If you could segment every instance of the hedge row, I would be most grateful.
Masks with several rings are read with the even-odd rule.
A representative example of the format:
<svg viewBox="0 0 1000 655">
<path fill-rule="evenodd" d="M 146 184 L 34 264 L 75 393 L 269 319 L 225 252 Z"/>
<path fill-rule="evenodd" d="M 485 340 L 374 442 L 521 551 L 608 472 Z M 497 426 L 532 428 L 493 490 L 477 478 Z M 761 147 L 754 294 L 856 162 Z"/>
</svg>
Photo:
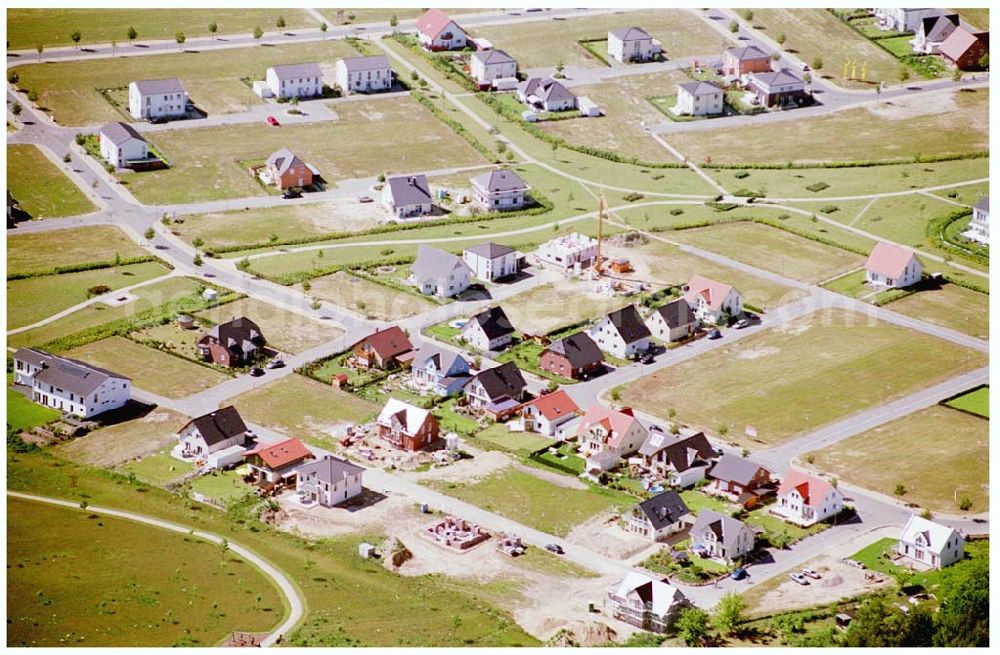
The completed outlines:
<svg viewBox="0 0 1000 655">
<path fill-rule="evenodd" d="M 500 160 L 495 153 L 484 145 L 470 133 L 466 129 L 461 123 L 445 115 L 444 112 L 425 96 L 421 93 L 417 91 L 411 91 L 411 95 L 421 104 L 425 107 L 436 117 L 444 123 L 468 143 L 488 161 L 495 163 L 500 163 Z"/>
<path fill-rule="evenodd" d="M 606 39 L 581 39 L 576 42 L 588 52 L 593 55 L 606 66 L 610 67 L 611 65 L 604 54 L 594 48 L 592 44 L 604 41 L 606 42 Z"/>
<path fill-rule="evenodd" d="M 862 168 L 913 164 L 914 163 L 934 163 L 972 159 L 989 158 L 989 150 L 981 150 L 964 153 L 948 154 L 929 156 L 925 156 L 918 154 L 906 160 L 867 160 L 802 163 L 785 162 L 781 163 L 716 163 L 702 164 L 701 167 L 716 170 L 732 169 L 763 170 L 779 170 L 783 169 L 796 170 L 820 169 Z"/>
<path fill-rule="evenodd" d="M 733 218 L 724 218 L 717 221 L 701 221 L 678 225 L 658 231 L 680 231 L 723 224 L 744 223 L 753 223 L 765 225 L 826 245 L 864 256 L 869 255 L 868 251 L 858 248 L 851 247 L 821 236 L 785 225 L 773 219 L 758 217 L 735 217 Z"/>
<path fill-rule="evenodd" d="M 157 262 L 168 268 L 173 269 L 172 265 L 152 255 L 143 255 L 126 258 L 122 258 L 116 255 L 115 259 L 53 267 L 29 272 L 10 273 L 6 276 L 8 281 L 25 279 L 94 270 L 151 262 Z"/>
<path fill-rule="evenodd" d="M 956 277 L 951 273 L 946 271 L 941 274 L 949 283 L 989 296 L 991 292 L 986 288 L 965 279 Z"/>
<path fill-rule="evenodd" d="M 401 265 L 413 263 L 414 258 L 410 256 L 365 261 L 335 264 L 329 266 L 279 275 L 270 275 L 253 269 L 251 264 L 250 272 L 261 278 L 283 286 L 290 286 L 308 280 L 343 271 L 387 265 Z"/>
<path fill-rule="evenodd" d="M 383 36 L 386 39 L 392 39 L 411 50 L 431 65 L 437 71 L 450 80 L 470 91 L 476 91 L 476 85 L 470 78 L 457 70 L 448 62 L 441 57 L 429 54 L 422 48 L 414 36 L 399 32 Z"/>
<path fill-rule="evenodd" d="M 931 220 L 926 225 L 925 232 L 928 242 L 947 251 L 984 265 L 989 265 L 989 256 L 984 252 L 970 248 L 956 242 L 949 240 L 946 233 L 949 226 L 954 222 L 964 218 L 972 213 L 972 209 L 960 209 L 945 215 Z"/>
</svg>

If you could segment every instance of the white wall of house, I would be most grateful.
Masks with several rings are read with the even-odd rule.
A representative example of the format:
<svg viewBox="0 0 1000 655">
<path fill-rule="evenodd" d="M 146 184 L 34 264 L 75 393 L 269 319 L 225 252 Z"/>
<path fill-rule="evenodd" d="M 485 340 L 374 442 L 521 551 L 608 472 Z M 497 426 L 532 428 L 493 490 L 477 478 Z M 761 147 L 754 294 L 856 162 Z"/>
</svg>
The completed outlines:
<svg viewBox="0 0 1000 655">
<path fill-rule="evenodd" d="M 738 291 L 731 289 L 724 300 L 717 309 L 713 309 L 701 295 L 697 296 L 693 305 L 692 309 L 696 317 L 700 320 L 718 324 L 723 320 L 724 314 L 728 313 L 731 316 L 737 316 L 743 312 L 742 298 Z"/>
<path fill-rule="evenodd" d="M 866 281 L 870 286 L 888 288 L 904 288 L 915 284 L 921 280 L 922 274 L 922 266 L 917 258 L 914 256 L 907 265 L 902 276 L 898 278 L 893 278 L 871 270 L 866 270 Z"/>
<path fill-rule="evenodd" d="M 62 411 L 84 418 L 89 418 L 110 410 L 116 409 L 126 404 L 131 396 L 131 381 L 119 378 L 109 378 L 98 389 L 84 397 L 36 380 L 32 379 L 32 400 L 36 403 Z"/>
<path fill-rule="evenodd" d="M 946 567 L 964 558 L 964 539 L 955 532 L 943 548 L 938 552 L 931 550 L 920 534 L 912 541 L 900 540 L 896 545 L 897 552 L 905 557 L 929 567 L 938 569 Z"/>
<path fill-rule="evenodd" d="M 432 38 L 421 32 L 419 34 L 419 41 L 424 48 L 436 50 L 459 50 L 465 48 L 468 43 L 468 38 L 465 32 L 452 20 L 439 34 L 436 38 Z"/>
<path fill-rule="evenodd" d="M 806 505 L 797 490 L 793 489 L 785 494 L 779 495 L 776 502 L 771 508 L 777 514 L 794 523 L 804 526 L 809 526 L 827 519 L 840 513 L 843 508 L 843 495 L 836 489 L 831 487 L 821 501 L 818 506 Z"/>
<path fill-rule="evenodd" d="M 492 84 L 493 80 L 504 78 L 512 78 L 516 77 L 517 69 L 517 63 L 514 61 L 498 63 L 489 63 L 485 64 L 478 58 L 472 57 L 470 63 L 470 74 L 479 84 Z"/>
<path fill-rule="evenodd" d="M 702 93 L 695 95 L 683 88 L 679 88 L 677 99 L 677 113 L 687 115 L 698 116 L 720 114 L 723 110 L 723 95 L 722 91 L 715 93 Z"/>
<path fill-rule="evenodd" d="M 148 158 L 148 150 L 147 143 L 141 139 L 131 138 L 120 144 L 116 144 L 110 139 L 100 133 L 99 138 L 100 153 L 103 159 L 119 168 L 124 168 L 127 161 L 134 160 L 141 160 Z"/>
<path fill-rule="evenodd" d="M 697 325 L 670 327 L 659 312 L 655 311 L 646 319 L 645 323 L 653 336 L 663 341 L 677 341 L 686 337 L 692 332 Z"/>
<path fill-rule="evenodd" d="M 463 254 L 463 259 L 473 271 L 474 277 L 484 281 L 491 282 L 517 273 L 517 252 L 511 252 L 492 259 L 467 250 Z"/>
<path fill-rule="evenodd" d="M 652 38 L 631 40 L 625 43 L 619 38 L 610 33 L 608 35 L 608 55 L 621 63 L 626 63 L 632 61 L 647 61 L 651 59 L 653 55 L 653 42 Z"/>
<path fill-rule="evenodd" d="M 145 119 L 159 117 L 178 117 L 186 114 L 187 93 L 155 94 L 143 95 L 133 81 L 129 86 L 129 109 L 132 116 L 137 119 Z"/>
<path fill-rule="evenodd" d="M 313 474 L 301 479 L 298 487 L 301 494 L 314 499 L 323 506 L 330 507 L 344 502 L 361 494 L 362 490 L 362 474 L 358 473 L 335 480 L 332 484 L 319 480 Z"/>
<path fill-rule="evenodd" d="M 322 79 L 318 76 L 310 76 L 294 78 L 281 78 L 273 68 L 268 68 L 266 72 L 266 81 L 274 96 L 280 98 L 307 98 L 322 95 Z"/>
<path fill-rule="evenodd" d="M 509 211 L 519 209 L 523 207 L 525 202 L 525 191 L 520 189 L 511 191 L 495 192 L 491 193 L 473 185 L 475 199 L 480 208 L 489 211 Z"/>
<path fill-rule="evenodd" d="M 336 78 L 337 86 L 346 94 L 358 92 L 371 92 L 386 91 L 390 89 L 392 84 L 392 74 L 391 67 L 380 68 L 349 72 L 343 60 L 338 60 L 336 64 Z"/>
<path fill-rule="evenodd" d="M 627 513 L 625 524 L 628 532 L 638 535 L 655 542 L 664 541 L 670 536 L 679 532 L 687 525 L 685 521 L 679 520 L 664 526 L 657 530 L 654 530 L 651 523 L 646 515 L 638 510 Z"/>
<path fill-rule="evenodd" d="M 451 297 L 459 294 L 466 290 L 471 284 L 471 277 L 468 269 L 461 269 L 453 272 L 446 277 L 423 280 L 416 285 L 419 291 L 426 295 L 435 295 L 442 298 Z"/>
<path fill-rule="evenodd" d="M 651 344 L 650 338 L 646 337 L 630 343 L 626 343 L 615 326 L 608 317 L 604 317 L 600 322 L 589 330 L 589 334 L 601 350 L 620 358 L 625 359 L 648 349 Z"/>
<path fill-rule="evenodd" d="M 566 414 L 555 419 L 550 420 L 539 411 L 537 407 L 532 404 L 524 408 L 526 426 L 526 430 L 547 436 L 556 437 L 560 427 L 568 423 L 576 418 L 576 414 Z"/>
<path fill-rule="evenodd" d="M 499 350 L 504 348 L 512 343 L 513 335 L 509 334 L 504 335 L 491 339 L 488 338 L 481 326 L 478 322 L 470 320 L 463 327 L 460 333 L 460 338 L 472 347 L 481 351 L 492 351 Z"/>
<path fill-rule="evenodd" d="M 584 434 L 580 435 L 581 448 L 579 453 L 584 456 L 594 455 L 603 452 L 612 452 L 623 459 L 639 450 L 648 433 L 638 420 L 632 422 L 621 440 L 619 446 L 614 447 L 605 442 L 606 434 L 601 426 L 594 425 Z"/>
<path fill-rule="evenodd" d="M 183 452 L 187 452 L 197 456 L 204 456 L 230 447 L 236 445 L 242 445 L 245 440 L 245 435 L 241 433 L 210 446 L 205 441 L 200 432 L 194 425 L 190 425 L 186 430 L 179 433 L 178 438 Z"/>
</svg>

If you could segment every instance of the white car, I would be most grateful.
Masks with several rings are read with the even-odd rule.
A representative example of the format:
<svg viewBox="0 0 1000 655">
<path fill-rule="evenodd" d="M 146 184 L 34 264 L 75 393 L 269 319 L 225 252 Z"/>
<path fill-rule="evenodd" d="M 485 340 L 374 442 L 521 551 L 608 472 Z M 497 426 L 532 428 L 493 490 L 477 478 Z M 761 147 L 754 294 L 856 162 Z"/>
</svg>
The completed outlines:
<svg viewBox="0 0 1000 655">
<path fill-rule="evenodd" d="M 814 570 L 808 568 L 804 568 L 801 572 L 802 575 L 814 579 L 820 579 L 821 575 Z"/>
<path fill-rule="evenodd" d="M 810 584 L 809 580 L 805 576 L 800 573 L 793 572 L 788 575 L 792 580 L 800 585 L 806 586 Z"/>
</svg>

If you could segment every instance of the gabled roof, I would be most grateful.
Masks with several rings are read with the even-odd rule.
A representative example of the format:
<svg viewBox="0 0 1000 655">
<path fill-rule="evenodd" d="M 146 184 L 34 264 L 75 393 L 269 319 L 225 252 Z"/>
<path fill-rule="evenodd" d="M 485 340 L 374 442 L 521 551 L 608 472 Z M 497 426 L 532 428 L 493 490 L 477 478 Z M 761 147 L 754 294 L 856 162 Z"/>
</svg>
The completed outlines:
<svg viewBox="0 0 1000 655">
<path fill-rule="evenodd" d="M 943 42 L 960 24 L 960 19 L 958 13 L 952 13 L 926 17 L 921 22 L 921 26 L 926 40 L 932 42 Z"/>
<path fill-rule="evenodd" d="M 915 256 L 914 252 L 901 246 L 883 242 L 878 242 L 873 249 L 865 263 L 865 268 L 869 271 L 893 278 L 902 277 L 908 264 Z"/>
<path fill-rule="evenodd" d="M 369 56 L 349 57 L 340 59 L 338 63 L 342 63 L 349 74 L 350 73 L 374 70 L 382 70 L 391 68 L 389 61 L 386 55 L 377 55 L 373 56 Z"/>
<path fill-rule="evenodd" d="M 755 461 L 749 459 L 729 454 L 723 454 L 710 472 L 710 477 L 721 480 L 735 482 L 742 485 L 747 485 L 755 476 L 760 469 L 767 469 Z"/>
<path fill-rule="evenodd" d="M 459 257 L 450 253 L 425 245 L 419 245 L 416 259 L 411 269 L 413 277 L 417 280 L 438 279 L 445 278 L 457 269 L 466 268 L 471 274 L 471 268 Z"/>
<path fill-rule="evenodd" d="M 696 305 L 698 297 L 703 298 L 709 308 L 713 310 L 720 310 L 725 299 L 733 288 L 731 285 L 725 284 L 696 274 L 691 277 L 687 284 L 688 290 L 685 294 L 684 298 L 689 304 Z"/>
<path fill-rule="evenodd" d="M 19 348 L 13 355 L 13 359 L 21 361 L 36 367 L 42 366 L 58 356 L 33 348 Z"/>
<path fill-rule="evenodd" d="M 612 409 L 599 404 L 590 406 L 578 426 L 578 436 L 582 436 L 588 433 L 592 425 L 601 425 L 609 434 L 608 445 L 614 448 L 620 447 L 625 434 L 634 424 L 638 423 L 630 408 L 623 408 L 619 410 Z"/>
<path fill-rule="evenodd" d="M 238 317 L 214 326 L 206 336 L 213 338 L 226 347 L 237 346 L 244 349 L 247 344 L 259 347 L 266 343 L 258 325 L 253 321 L 245 317 Z"/>
<path fill-rule="evenodd" d="M 484 65 L 499 65 L 511 63 L 516 63 L 516 60 L 503 50 L 494 49 L 488 50 L 480 50 L 473 53 L 472 58 L 477 60 Z"/>
<path fill-rule="evenodd" d="M 779 496 L 787 494 L 794 490 L 798 492 L 805 505 L 812 507 L 818 507 L 833 487 L 829 482 L 818 477 L 805 474 L 793 469 L 787 469 L 777 492 Z"/>
<path fill-rule="evenodd" d="M 417 175 L 391 177 L 386 180 L 392 199 L 393 205 L 398 207 L 402 206 L 432 204 L 432 198 L 427 177 L 421 173 Z"/>
<path fill-rule="evenodd" d="M 415 435 L 430 417 L 430 411 L 410 404 L 396 398 L 390 398 L 379 415 L 377 421 L 379 425 L 391 426 L 395 419 L 407 435 Z"/>
<path fill-rule="evenodd" d="M 516 400 L 520 399 L 526 387 L 526 383 L 520 371 L 514 362 L 508 362 L 499 366 L 481 371 L 473 379 L 481 384 L 486 393 L 492 401 L 507 397 Z"/>
<path fill-rule="evenodd" d="M 740 61 L 764 59 L 770 59 L 770 55 L 757 46 L 751 46 L 727 48 L 726 53 L 730 54 Z"/>
<path fill-rule="evenodd" d="M 577 97 L 561 83 L 551 78 L 547 78 L 533 77 L 519 84 L 518 91 L 525 96 L 535 95 L 541 102 L 570 100 Z"/>
<path fill-rule="evenodd" d="M 439 36 L 452 20 L 449 16 L 437 9 L 431 9 L 426 12 L 417 20 L 416 24 L 418 31 L 433 39 Z M 456 23 L 456 27 L 460 28 Z"/>
<path fill-rule="evenodd" d="M 363 472 L 364 468 L 343 459 L 327 454 L 321 459 L 302 465 L 298 470 L 300 476 L 315 474 L 317 479 L 326 483 L 333 484 L 346 477 Z"/>
<path fill-rule="evenodd" d="M 413 368 L 425 368 L 429 363 L 433 364 L 437 370 L 445 372 L 449 371 L 453 366 L 455 361 L 460 359 L 465 361 L 461 354 L 453 351 L 431 346 L 423 346 L 418 351 L 413 364 Z"/>
<path fill-rule="evenodd" d="M 635 306 L 631 304 L 623 308 L 609 313 L 606 317 L 616 329 L 626 344 L 629 344 L 651 336 L 650 331 L 643 321 L 638 311 Z"/>
<path fill-rule="evenodd" d="M 649 435 L 639 449 L 639 453 L 646 457 L 652 457 L 658 453 L 663 452 L 663 456 L 672 468 L 679 472 L 683 472 L 700 463 L 701 467 L 707 465 L 716 458 L 716 454 L 703 432 L 689 431 L 677 435 L 669 434 L 658 429 L 650 429 Z"/>
<path fill-rule="evenodd" d="M 669 490 L 652 497 L 638 504 L 636 508 L 646 516 L 654 531 L 675 523 L 691 512 L 676 491 Z"/>
<path fill-rule="evenodd" d="M 245 453 L 245 458 L 255 455 L 259 456 L 265 465 L 272 470 L 276 470 L 314 456 L 311 452 L 298 438 L 291 438 L 278 443 L 269 445 L 262 445 Z"/>
<path fill-rule="evenodd" d="M 504 245 L 491 242 L 485 242 L 465 249 L 465 251 L 491 260 L 496 259 L 515 252 L 515 249 Z"/>
<path fill-rule="evenodd" d="M 901 532 L 900 540 L 909 543 L 914 543 L 918 536 L 922 536 L 925 546 L 934 553 L 941 553 L 953 536 L 959 536 L 953 528 L 925 519 L 915 514 L 913 514 Z"/>
<path fill-rule="evenodd" d="M 43 369 L 34 374 L 34 379 L 49 385 L 80 396 L 86 396 L 96 390 L 106 381 L 110 379 L 130 380 L 130 378 L 99 367 L 94 366 L 82 361 L 48 353 L 37 349 L 21 348 L 14 353 L 14 359 L 26 362 Z"/>
<path fill-rule="evenodd" d="M 540 415 L 551 421 L 557 420 L 564 417 L 573 415 L 581 410 L 578 406 L 566 392 L 567 391 L 561 389 L 554 392 L 542 395 L 534 399 L 523 404 L 522 407 L 532 406 L 536 407 Z"/>
<path fill-rule="evenodd" d="M 976 204 L 975 208 L 985 213 L 989 213 L 989 196 L 982 197 Z"/>
<path fill-rule="evenodd" d="M 471 183 L 487 192 L 492 193 L 511 191 L 522 189 L 527 190 L 529 187 L 525 181 L 513 171 L 508 169 L 496 169 L 470 179 Z"/>
<path fill-rule="evenodd" d="M 100 135 L 109 140 L 116 145 L 120 145 L 131 139 L 136 139 L 146 143 L 146 139 L 130 125 L 120 122 L 110 122 L 101 127 L 99 131 Z"/>
<path fill-rule="evenodd" d="M 687 92 L 696 97 L 701 95 L 721 93 L 723 90 L 718 86 L 712 83 L 704 81 L 694 81 L 686 83 L 678 84 L 679 88 Z"/>
<path fill-rule="evenodd" d="M 693 324 L 696 320 L 695 314 L 689 303 L 683 298 L 678 298 L 662 306 L 655 309 L 654 313 L 659 315 L 669 328 L 673 328 L 687 326 Z"/>
<path fill-rule="evenodd" d="M 978 43 L 982 42 L 988 49 L 989 36 L 989 32 L 975 32 L 959 27 L 952 32 L 942 43 L 940 47 L 940 54 L 945 57 L 955 62 L 959 60 L 972 48 Z"/>
<path fill-rule="evenodd" d="M 487 338 L 491 340 L 511 334 L 515 331 L 504 311 L 500 306 L 493 306 L 478 313 L 469 319 L 469 325 L 478 325 L 482 330 Z"/>
<path fill-rule="evenodd" d="M 352 349 L 361 344 L 373 350 L 381 359 L 386 360 L 412 350 L 413 346 L 405 332 L 399 326 L 392 326 L 377 331 L 367 336 L 352 346 Z"/>
<path fill-rule="evenodd" d="M 741 521 L 708 509 L 701 509 L 693 526 L 690 531 L 692 537 L 701 534 L 707 530 L 712 531 L 727 550 L 735 543 L 740 533 L 744 531 L 754 532 Z"/>
<path fill-rule="evenodd" d="M 645 30 L 639 27 L 626 27 L 608 31 L 610 36 L 611 34 L 622 41 L 628 41 L 649 39 L 653 38 Z"/>
<path fill-rule="evenodd" d="M 673 607 L 679 604 L 686 604 L 686 599 L 682 592 L 665 581 L 653 578 L 637 572 L 629 571 L 615 589 L 614 594 L 622 598 L 638 598 L 644 603 L 649 603 L 653 614 L 660 617 L 670 614 Z"/>
<path fill-rule="evenodd" d="M 269 167 L 274 167 L 279 175 L 283 174 L 294 166 L 305 167 L 305 163 L 287 148 L 281 148 L 270 155 L 265 163 Z"/>
<path fill-rule="evenodd" d="M 760 73 L 756 72 L 752 72 L 748 75 L 751 81 L 757 81 L 765 85 L 770 86 L 804 83 L 804 80 L 787 68 L 784 68 L 779 70 Z"/>
<path fill-rule="evenodd" d="M 178 78 L 162 78 L 164 79 L 144 80 L 139 80 L 133 82 L 140 93 L 144 95 L 155 94 L 161 94 L 184 93 L 184 88 L 181 82 Z"/>
<path fill-rule="evenodd" d="M 269 70 L 273 71 L 279 80 L 283 79 L 317 77 L 322 77 L 322 72 L 320 66 L 313 61 L 308 63 L 301 63 L 270 66 Z"/>
<path fill-rule="evenodd" d="M 563 355 L 573 368 L 582 368 L 604 361 L 603 353 L 592 338 L 585 332 L 578 332 L 551 343 L 546 350 Z"/>
<path fill-rule="evenodd" d="M 235 407 L 230 405 L 193 419 L 186 424 L 180 429 L 179 433 L 185 432 L 189 426 L 194 426 L 207 445 L 211 446 L 246 432 L 247 427 Z"/>
</svg>

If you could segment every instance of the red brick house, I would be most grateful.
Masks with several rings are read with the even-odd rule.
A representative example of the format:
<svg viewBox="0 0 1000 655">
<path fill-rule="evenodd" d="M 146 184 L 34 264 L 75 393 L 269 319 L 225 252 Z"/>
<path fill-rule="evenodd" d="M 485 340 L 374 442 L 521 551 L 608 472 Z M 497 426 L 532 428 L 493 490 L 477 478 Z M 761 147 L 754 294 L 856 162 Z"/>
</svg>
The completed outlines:
<svg viewBox="0 0 1000 655">
<path fill-rule="evenodd" d="M 390 398 L 377 419 L 378 437 L 398 448 L 409 451 L 415 451 L 422 450 L 434 444 L 439 438 L 439 425 L 437 419 L 427 410 L 409 404 L 395 398 Z"/>
<path fill-rule="evenodd" d="M 229 368 L 235 368 L 250 364 L 262 354 L 266 341 L 256 323 L 245 317 L 239 317 L 215 326 L 198 340 L 197 345 L 200 356 L 205 360 Z"/>
<path fill-rule="evenodd" d="M 983 68 L 979 63 L 984 54 L 988 54 L 989 44 L 989 32 L 971 32 L 960 26 L 951 33 L 940 46 L 940 54 L 949 62 L 961 70 L 979 70 Z"/>
<path fill-rule="evenodd" d="M 396 325 L 385 329 L 376 331 L 354 344 L 351 348 L 352 352 L 348 363 L 359 368 L 386 370 L 411 364 L 414 355 L 413 346 L 405 332 Z"/>
<path fill-rule="evenodd" d="M 723 75 L 741 77 L 752 72 L 762 73 L 771 71 L 771 56 L 756 46 L 728 48 L 723 54 Z"/>
<path fill-rule="evenodd" d="M 541 353 L 539 366 L 543 370 L 571 379 L 585 379 L 594 373 L 602 369 L 604 364 L 604 355 L 592 338 L 585 332 L 580 332 L 563 338 L 551 344 Z"/>
<path fill-rule="evenodd" d="M 265 165 L 265 173 L 266 181 L 277 186 L 280 190 L 294 187 L 303 188 L 311 186 L 313 182 L 313 174 L 310 168 L 287 148 L 283 148 L 269 155 Z"/>
</svg>

